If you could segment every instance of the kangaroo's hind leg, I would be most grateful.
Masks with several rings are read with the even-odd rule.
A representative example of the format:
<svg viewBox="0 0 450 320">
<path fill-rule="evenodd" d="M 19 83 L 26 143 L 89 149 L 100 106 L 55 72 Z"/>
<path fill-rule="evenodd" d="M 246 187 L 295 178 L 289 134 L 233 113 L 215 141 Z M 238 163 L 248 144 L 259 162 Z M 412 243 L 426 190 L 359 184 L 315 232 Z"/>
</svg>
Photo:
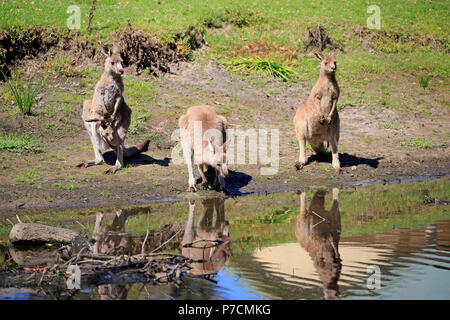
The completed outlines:
<svg viewBox="0 0 450 320">
<path fill-rule="evenodd" d="M 119 144 L 115 149 L 115 151 L 117 159 L 115 165 L 109 168 L 104 172 L 107 174 L 112 173 L 114 174 L 115 173 L 124 166 L 123 156 L 124 154 L 123 149 L 124 151 L 124 147 L 123 143 L 119 143 Z"/>
<path fill-rule="evenodd" d="M 204 172 L 203 169 L 203 165 L 197 165 L 198 171 L 202 179 L 201 186 L 203 190 L 205 190 L 209 189 L 209 184 L 206 177 Z"/>
<path fill-rule="evenodd" d="M 299 146 L 299 158 L 297 162 L 295 164 L 295 169 L 298 170 L 302 169 L 303 167 L 306 163 L 306 141 L 305 137 L 302 136 L 298 138 Z"/>
<path fill-rule="evenodd" d="M 97 129 L 99 123 L 95 122 L 84 122 L 86 128 L 89 134 L 92 145 L 94 150 L 95 158 L 94 160 L 88 160 L 77 165 L 76 167 L 80 168 L 84 167 L 85 168 L 95 165 L 101 165 L 104 161 L 102 152 L 105 148 L 103 138 L 98 134 Z"/>
<path fill-rule="evenodd" d="M 338 116 L 335 122 L 334 121 L 334 126 L 331 128 L 329 136 L 329 140 L 331 145 L 332 151 L 332 166 L 335 170 L 338 173 L 342 173 L 342 170 L 340 166 L 340 163 L 338 151 L 339 135 L 340 134 L 339 129 L 339 119 Z"/>
</svg>

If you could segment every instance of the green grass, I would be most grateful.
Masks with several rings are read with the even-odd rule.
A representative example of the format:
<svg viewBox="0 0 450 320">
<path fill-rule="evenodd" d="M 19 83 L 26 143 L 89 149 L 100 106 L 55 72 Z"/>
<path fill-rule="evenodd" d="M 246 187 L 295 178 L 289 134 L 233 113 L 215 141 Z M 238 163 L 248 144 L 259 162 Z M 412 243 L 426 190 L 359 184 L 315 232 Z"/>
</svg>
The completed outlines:
<svg viewBox="0 0 450 320">
<path fill-rule="evenodd" d="M 431 78 L 431 75 L 425 75 L 427 76 L 423 76 L 419 77 L 419 83 L 421 87 L 425 90 L 428 87 L 430 78 Z"/>
<path fill-rule="evenodd" d="M 384 124 L 384 128 L 389 129 L 398 130 L 400 127 L 400 125 L 396 123 L 390 122 L 388 122 Z"/>
<path fill-rule="evenodd" d="M 58 73 L 66 77 L 81 77 L 85 75 L 84 70 L 87 69 L 81 66 L 76 66 L 74 61 L 71 62 L 65 55 L 59 55 L 54 58 L 46 60 L 44 67 L 49 71 Z"/>
<path fill-rule="evenodd" d="M 5 135 L 0 133 L 0 150 L 7 150 L 19 152 L 25 151 L 29 151 L 35 153 L 39 153 L 44 151 L 44 148 L 40 142 L 37 138 L 26 135 L 19 135 L 14 133 L 10 133 Z"/>
<path fill-rule="evenodd" d="M 8 85 L 10 89 L 15 103 L 18 107 L 21 112 L 25 115 L 31 115 L 32 113 L 31 108 L 34 102 L 34 100 L 37 94 L 37 89 L 30 84 L 24 85 L 9 82 Z"/>
<path fill-rule="evenodd" d="M 225 64 L 231 66 L 231 71 L 244 71 L 248 72 L 253 70 L 262 72 L 272 77 L 279 78 L 286 81 L 292 78 L 296 74 L 291 68 L 284 65 L 280 63 L 259 57 L 251 59 L 240 57 L 226 61 Z"/>
<path fill-rule="evenodd" d="M 408 141 L 403 142 L 402 144 L 407 146 L 421 148 L 430 148 L 436 145 L 436 142 L 432 140 L 424 138 L 418 137 L 420 138 L 415 138 Z"/>
<path fill-rule="evenodd" d="M 90 1 L 75 0 L 45 1 L 14 1 L 0 0 L 1 17 L 0 28 L 7 30 L 15 30 L 15 38 L 33 41 L 26 38 L 26 28 L 36 26 L 55 28 L 61 32 L 67 32 L 66 20 L 70 16 L 66 12 L 68 5 L 78 5 L 81 10 L 81 29 L 77 31 L 80 40 L 89 39 L 94 43 L 103 42 L 112 43 L 117 36 L 116 32 L 124 29 L 129 18 L 132 27 L 161 38 L 167 43 L 174 41 L 174 34 L 185 32 L 191 26 L 214 29 L 229 23 L 231 27 L 227 34 L 208 32 L 206 36 L 212 57 L 223 59 L 239 56 L 245 59 L 253 59 L 255 54 L 268 62 L 275 62 L 291 67 L 301 80 L 314 81 L 317 76 L 317 61 L 308 54 L 303 54 L 300 49 L 308 29 L 319 23 L 328 30 L 331 37 L 344 45 L 345 51 L 338 58 L 339 68 L 338 79 L 353 84 L 364 79 L 368 73 L 380 76 L 397 71 L 410 73 L 418 77 L 424 74 L 433 74 L 448 84 L 449 74 L 449 57 L 445 50 L 438 51 L 421 44 L 420 39 L 427 38 L 443 41 L 448 51 L 450 23 L 448 18 L 450 11 L 447 0 L 423 1 L 397 1 L 379 0 L 372 3 L 380 6 L 382 13 L 382 28 L 378 33 L 384 47 L 374 54 L 364 50 L 353 30 L 354 26 L 365 26 L 368 16 L 365 5 L 358 0 L 336 1 L 286 1 L 256 0 L 252 2 L 224 0 L 193 0 L 186 2 L 174 0 L 137 0 L 128 2 L 107 0 L 97 2 L 90 35 L 86 30 Z M 48 63 L 59 72 L 72 72 L 73 66 L 63 57 L 59 57 Z M 263 52 L 254 52 L 254 45 L 262 45 Z M 283 80 L 287 74 L 282 71 L 280 76 Z"/>
<path fill-rule="evenodd" d="M 30 170 L 19 172 L 18 174 L 14 174 L 13 176 L 17 182 L 26 182 L 31 185 L 32 185 L 37 181 L 41 179 L 41 177 L 37 175 L 35 171 L 32 169 L 28 169 Z"/>
</svg>

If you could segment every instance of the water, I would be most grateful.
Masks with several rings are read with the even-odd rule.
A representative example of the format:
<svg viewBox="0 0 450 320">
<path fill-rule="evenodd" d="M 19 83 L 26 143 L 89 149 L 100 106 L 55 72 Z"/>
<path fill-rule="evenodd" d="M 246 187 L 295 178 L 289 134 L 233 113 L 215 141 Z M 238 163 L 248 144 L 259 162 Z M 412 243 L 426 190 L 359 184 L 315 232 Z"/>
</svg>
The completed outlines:
<svg viewBox="0 0 450 320">
<path fill-rule="evenodd" d="M 38 211 L 19 211 L 21 219 L 71 228 L 89 234 L 95 241 L 93 252 L 111 254 L 139 254 L 148 226 L 150 233 L 144 247 L 147 253 L 156 249 L 182 254 L 200 262 L 192 264 L 192 271 L 178 283 L 161 284 L 143 283 L 131 278 L 97 283 L 82 281 L 81 291 L 72 292 L 62 284 L 43 288 L 17 286 L 5 272 L 0 274 L 0 299 L 261 299 L 450 299 L 450 209 L 448 205 L 450 185 L 448 177 L 435 180 L 305 192 L 283 192 L 266 195 L 254 195 L 232 199 L 195 197 L 192 201 L 154 204 L 144 207 L 130 207 L 119 210 L 105 209 L 87 209 L 46 212 Z M 10 247 L 7 241 L 8 219 L 12 220 L 17 212 L 0 211 L 0 269 L 51 264 L 54 248 L 45 247 L 37 249 Z"/>
</svg>

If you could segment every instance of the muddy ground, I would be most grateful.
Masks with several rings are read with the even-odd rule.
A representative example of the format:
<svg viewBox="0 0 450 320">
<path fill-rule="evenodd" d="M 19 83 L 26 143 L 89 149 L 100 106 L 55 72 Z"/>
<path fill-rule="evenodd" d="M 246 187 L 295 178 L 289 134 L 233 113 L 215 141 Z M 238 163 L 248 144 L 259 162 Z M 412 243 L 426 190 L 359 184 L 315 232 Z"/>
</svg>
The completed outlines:
<svg viewBox="0 0 450 320">
<path fill-rule="evenodd" d="M 121 205 L 191 197 L 187 191 L 187 170 L 185 165 L 170 162 L 173 143 L 169 141 L 170 134 L 177 126 L 178 117 L 191 105 L 208 104 L 215 106 L 219 112 L 227 117 L 230 129 L 275 128 L 280 129 L 280 160 L 278 173 L 271 176 L 260 175 L 260 165 L 230 165 L 231 173 L 226 183 L 231 195 L 282 190 L 355 185 L 363 182 L 393 180 L 402 177 L 433 175 L 448 175 L 450 167 L 450 153 L 448 142 L 450 127 L 449 109 L 434 101 L 448 99 L 448 92 L 442 89 L 419 91 L 407 75 L 394 74 L 386 81 L 400 86 L 390 98 L 414 108 L 389 108 L 384 105 L 342 105 L 339 113 L 341 121 L 340 156 L 343 172 L 340 176 L 331 169 L 331 158 L 316 158 L 309 149 L 310 163 L 303 169 L 297 172 L 293 166 L 298 157 L 298 146 L 292 122 L 297 107 L 309 94 L 310 84 L 302 82 L 283 82 L 260 75 L 242 75 L 231 72 L 208 57 L 207 48 L 196 52 L 192 61 L 179 63 L 170 73 L 156 77 L 146 74 L 136 76 L 139 82 L 152 83 L 155 90 L 143 94 L 136 102 L 151 112 L 145 123 L 146 128 L 138 134 L 128 134 L 127 145 L 138 143 L 146 137 L 152 137 L 149 151 L 129 161 L 127 167 L 114 175 L 103 174 L 108 164 L 82 169 L 74 168 L 80 161 L 94 158 L 88 135 L 81 121 L 82 101 L 92 95 L 95 78 L 86 86 L 84 77 L 47 76 L 40 61 L 22 65 L 20 70 L 27 77 L 46 80 L 45 89 L 40 95 L 34 116 L 29 117 L 11 113 L 4 105 L 0 114 L 0 128 L 7 132 L 19 132 L 39 137 L 45 146 L 45 152 L 41 153 L 0 151 L 0 208 L 55 206 Z M 45 115 L 51 107 L 61 103 L 55 98 L 55 90 L 76 99 L 68 104 L 67 111 Z M 410 146 L 408 141 L 419 137 L 435 141 L 432 147 Z M 347 89 L 342 91 L 341 100 L 358 95 Z M 105 157 L 110 166 L 114 164 L 115 156 L 110 150 Z M 426 112 L 411 112 L 417 105 L 426 105 Z M 135 77 L 135 69 L 130 67 L 125 74 Z M 91 62 L 93 67 L 102 68 L 102 63 Z M 127 80 L 125 80 L 125 99 L 127 99 Z M 2 83 L 0 87 L 4 93 L 6 86 Z M 380 83 L 373 82 L 373 87 L 379 87 Z"/>
</svg>

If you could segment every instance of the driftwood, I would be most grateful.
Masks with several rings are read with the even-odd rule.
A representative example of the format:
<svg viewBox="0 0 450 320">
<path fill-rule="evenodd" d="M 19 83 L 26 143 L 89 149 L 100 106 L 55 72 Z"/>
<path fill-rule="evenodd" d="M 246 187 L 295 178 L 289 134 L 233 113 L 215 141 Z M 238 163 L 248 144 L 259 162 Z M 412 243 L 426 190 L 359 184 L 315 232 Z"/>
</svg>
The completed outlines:
<svg viewBox="0 0 450 320">
<path fill-rule="evenodd" d="M 61 243 L 66 244 L 76 242 L 85 242 L 87 241 L 86 237 L 76 232 L 71 230 L 33 223 L 20 223 L 15 225 L 14 225 L 9 235 L 10 241 L 13 243 L 33 243 L 37 244 L 44 243 Z"/>
<path fill-rule="evenodd" d="M 178 254 L 155 252 L 175 239 L 182 229 L 179 230 L 155 249 L 146 252 L 147 244 L 139 244 L 140 254 L 134 254 L 127 250 L 128 254 L 118 254 L 110 251 L 103 253 L 94 252 L 94 246 L 88 242 L 86 238 L 79 234 L 70 230 L 31 223 L 21 223 L 14 226 L 10 234 L 10 240 L 16 244 L 10 248 L 11 259 L 21 266 L 12 265 L 0 272 L 0 288 L 14 286 L 48 288 L 58 288 L 63 291 L 72 290 L 68 286 L 67 282 L 72 275 L 68 270 L 75 266 L 79 268 L 80 282 L 81 287 L 92 285 L 123 283 L 163 283 L 172 282 L 177 286 L 183 277 L 211 280 L 210 276 L 216 272 L 200 274 L 193 272 L 193 265 L 206 261 L 195 259 Z M 53 243 L 61 244 L 36 247 L 23 246 L 20 244 L 37 243 Z M 192 243 L 186 243 L 185 246 L 192 246 Z M 61 245 L 64 241 L 69 244 Z"/>
</svg>

